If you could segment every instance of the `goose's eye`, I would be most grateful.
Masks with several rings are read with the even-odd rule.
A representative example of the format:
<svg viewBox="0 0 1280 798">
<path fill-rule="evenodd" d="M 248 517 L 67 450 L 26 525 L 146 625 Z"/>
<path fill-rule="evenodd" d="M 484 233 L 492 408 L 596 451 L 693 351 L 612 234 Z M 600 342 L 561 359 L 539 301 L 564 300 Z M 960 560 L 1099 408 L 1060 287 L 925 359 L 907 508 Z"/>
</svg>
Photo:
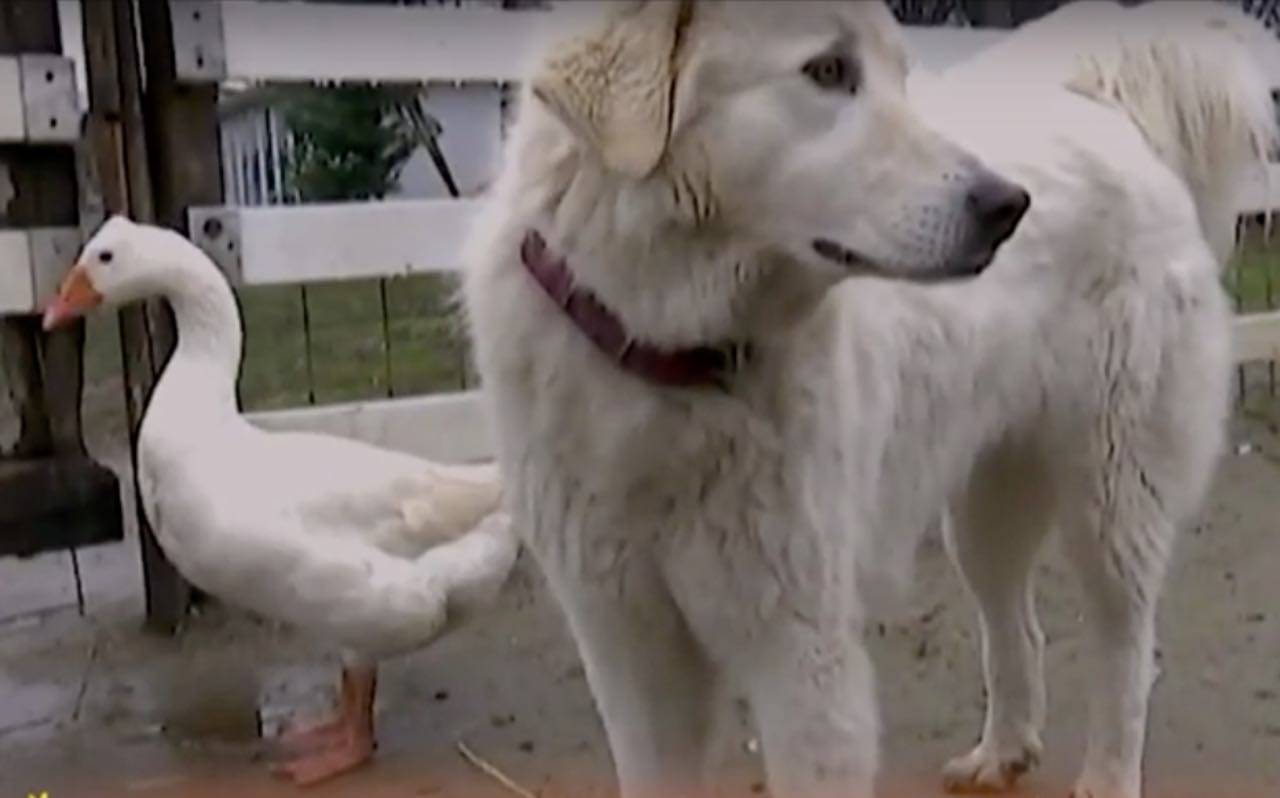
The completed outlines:
<svg viewBox="0 0 1280 798">
<path fill-rule="evenodd" d="M 98 262 L 105 264 L 111 263 L 113 259 L 113 252 L 109 250 L 105 250 L 100 252 L 98 256 Z"/>
<path fill-rule="evenodd" d="M 859 86 L 859 77 L 857 65 L 846 54 L 830 53 L 810 59 L 802 68 L 803 73 L 816 85 L 824 90 L 856 93 Z"/>
</svg>

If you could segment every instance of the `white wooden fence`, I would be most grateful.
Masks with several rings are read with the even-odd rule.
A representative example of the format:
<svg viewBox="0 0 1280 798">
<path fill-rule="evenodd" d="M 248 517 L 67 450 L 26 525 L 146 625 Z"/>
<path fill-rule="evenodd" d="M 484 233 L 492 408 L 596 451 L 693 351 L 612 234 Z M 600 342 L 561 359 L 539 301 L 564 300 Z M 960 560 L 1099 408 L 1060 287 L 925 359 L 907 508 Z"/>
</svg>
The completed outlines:
<svg viewBox="0 0 1280 798">
<path fill-rule="evenodd" d="M 80 112 L 72 59 L 52 54 L 0 55 L 0 144 L 67 144 L 75 141 L 80 133 Z M 80 244 L 79 231 L 73 227 L 39 227 L 0 230 L 0 313 L 23 313 L 39 307 L 52 296 L 59 274 Z M 0 207 L 7 206 L 17 190 L 7 165 L 0 161 Z"/>
<path fill-rule="evenodd" d="M 596 4 L 558 1 L 548 9 L 509 11 L 487 4 L 436 6 L 267 2 L 251 0 L 186 0 L 172 3 L 176 66 L 183 82 L 246 85 L 280 82 L 353 80 L 498 87 L 516 79 L 549 36 L 579 22 Z M 224 129 L 223 153 L 229 195 L 267 204 L 258 206 L 231 205 L 190 209 L 193 237 L 238 281 L 247 285 L 395 275 L 456 269 L 460 242 L 476 206 L 474 199 L 424 199 L 336 205 L 271 205 L 284 197 L 278 150 L 289 143 L 277 120 L 266 114 L 257 126 Z M 460 393 L 259 413 L 254 420 L 269 428 L 323 430 L 444 459 L 469 459 L 486 456 L 492 448 L 473 393 Z M 908 42 L 919 65 L 943 70 L 996 41 L 1001 32 L 950 28 L 909 29 Z M 1238 359 L 1280 359 L 1280 311 L 1240 319 Z M 1260 187 L 1248 210 L 1270 207 Z M 1280 57 L 1276 58 L 1272 84 L 1280 88 Z M 1270 182 L 1280 188 L 1279 165 Z M 0 296 L 8 293 L 0 274 Z M 499 137 L 495 115 L 493 141 Z"/>
</svg>

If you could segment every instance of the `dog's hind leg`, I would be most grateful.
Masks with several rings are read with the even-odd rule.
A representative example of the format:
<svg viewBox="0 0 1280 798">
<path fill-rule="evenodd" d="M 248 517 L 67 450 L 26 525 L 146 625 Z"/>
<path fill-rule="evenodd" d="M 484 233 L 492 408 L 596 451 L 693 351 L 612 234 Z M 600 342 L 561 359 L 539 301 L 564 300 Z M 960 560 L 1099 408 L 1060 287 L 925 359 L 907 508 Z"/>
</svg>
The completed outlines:
<svg viewBox="0 0 1280 798">
<path fill-rule="evenodd" d="M 1021 775 L 1036 765 L 1042 752 L 1041 733 L 1045 721 L 1046 701 L 1043 671 L 1044 638 L 1036 615 L 1032 566 L 1052 518 L 1052 498 L 1044 470 L 1033 455 L 1007 448 L 987 455 L 974 472 L 970 484 L 954 504 L 951 522 L 943 527 L 948 550 L 978 609 L 987 700 L 986 714 L 980 742 L 970 752 L 949 762 L 943 769 L 944 786 L 951 792 L 987 792 L 1011 789 Z"/>
<path fill-rule="evenodd" d="M 1141 794 L 1141 771 L 1150 692 L 1158 672 L 1154 660 L 1156 607 L 1174 535 L 1174 525 L 1161 513 L 1151 487 L 1138 473 L 1129 472 L 1113 480 L 1107 492 L 1109 499 L 1076 506 L 1088 511 L 1070 528 L 1064 529 L 1064 544 L 1081 582 L 1092 648 L 1088 742 L 1083 769 L 1073 792 L 1073 798 L 1139 798 Z"/>
<path fill-rule="evenodd" d="M 623 589 L 553 578 L 582 658 L 587 679 L 603 721 L 616 768 L 623 798 L 661 798 L 696 795 L 703 792 L 717 697 L 715 676 L 661 582 L 646 567 L 629 568 Z"/>
</svg>

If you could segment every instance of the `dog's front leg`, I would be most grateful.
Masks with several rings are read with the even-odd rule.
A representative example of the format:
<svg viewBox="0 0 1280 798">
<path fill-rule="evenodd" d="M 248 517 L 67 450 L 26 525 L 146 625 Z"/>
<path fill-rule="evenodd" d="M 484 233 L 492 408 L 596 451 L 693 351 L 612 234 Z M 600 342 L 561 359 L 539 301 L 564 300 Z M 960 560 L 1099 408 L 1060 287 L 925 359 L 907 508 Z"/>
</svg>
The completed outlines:
<svg viewBox="0 0 1280 798">
<path fill-rule="evenodd" d="M 770 793 L 777 798 L 863 798 L 871 795 L 878 761 L 879 744 L 873 670 L 860 638 L 843 629 L 827 634 L 796 621 L 773 633 L 754 659 L 748 693 L 760 732 Z"/>
<path fill-rule="evenodd" d="M 583 580 L 574 575 L 550 574 L 585 666 L 587 678 L 605 727 L 616 768 L 623 798 L 682 798 L 702 792 L 715 712 L 714 674 L 698 648 L 664 586 L 648 567 L 632 565 L 614 584 L 604 585 Z"/>
</svg>

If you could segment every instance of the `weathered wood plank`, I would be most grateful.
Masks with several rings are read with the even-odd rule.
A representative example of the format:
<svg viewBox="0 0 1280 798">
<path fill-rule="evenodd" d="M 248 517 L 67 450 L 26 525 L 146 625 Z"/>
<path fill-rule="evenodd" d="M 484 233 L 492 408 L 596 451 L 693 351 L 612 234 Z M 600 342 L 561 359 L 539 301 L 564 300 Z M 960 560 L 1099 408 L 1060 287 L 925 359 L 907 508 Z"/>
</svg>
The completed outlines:
<svg viewBox="0 0 1280 798">
<path fill-rule="evenodd" d="M 6 368 L 12 399 L 21 422 L 19 439 L 12 453 L 26 458 L 81 452 L 79 382 L 66 383 L 62 378 L 81 367 L 83 323 L 79 321 L 65 330 L 44 336 L 35 317 L 7 316 L 0 320 L 7 358 Z M 0 195 L 0 228 L 75 227 L 78 220 L 79 195 L 74 153 L 70 148 L 53 146 L 7 145 L 0 148 L 0 171 L 5 179 Z M 0 54 L 15 55 L 30 53 L 60 54 L 61 46 L 56 0 L 30 0 L 20 3 L 6 3 L 0 11 Z M 51 417 L 49 374 L 51 368 L 60 377 L 56 389 L 74 391 L 70 396 L 59 397 L 56 420 Z M 66 434 L 74 435 L 77 440 L 67 441 Z"/>
<path fill-rule="evenodd" d="M 0 554 L 27 554 L 120 539 L 123 535 L 118 485 L 113 472 L 92 461 L 84 452 L 80 412 L 84 326 L 81 322 L 47 335 L 41 331 L 39 316 L 30 313 L 44 288 L 34 283 L 47 283 L 48 274 L 35 274 L 31 250 L 28 254 L 29 301 L 22 305 L 23 314 L 6 316 L 0 322 L 8 381 L 20 423 L 20 437 L 9 457 L 0 462 Z M 64 146 L 7 145 L 0 148 L 0 169 L 4 176 L 0 215 L 0 227 L 12 231 L 59 227 L 75 229 L 79 221 L 80 189 L 74 149 Z M 8 54 L 59 53 L 61 46 L 56 0 L 31 0 L 0 5 L 0 52 Z"/>
<path fill-rule="evenodd" d="M 135 220 L 153 222 L 155 218 L 142 87 L 141 58 L 137 45 L 135 7 L 131 0 L 81 0 L 85 54 L 90 106 L 86 131 L 105 212 L 129 214 Z M 137 471 L 136 448 L 138 430 L 167 349 L 157 352 L 151 331 L 156 326 L 162 344 L 173 344 L 173 330 L 164 335 L 162 309 L 138 305 L 121 310 L 119 319 L 126 411 L 135 476 Z M 143 513 L 136 477 L 133 486 L 143 564 L 148 628 L 163 633 L 174 633 L 179 628 L 190 602 L 190 587 L 163 554 Z"/>
</svg>

